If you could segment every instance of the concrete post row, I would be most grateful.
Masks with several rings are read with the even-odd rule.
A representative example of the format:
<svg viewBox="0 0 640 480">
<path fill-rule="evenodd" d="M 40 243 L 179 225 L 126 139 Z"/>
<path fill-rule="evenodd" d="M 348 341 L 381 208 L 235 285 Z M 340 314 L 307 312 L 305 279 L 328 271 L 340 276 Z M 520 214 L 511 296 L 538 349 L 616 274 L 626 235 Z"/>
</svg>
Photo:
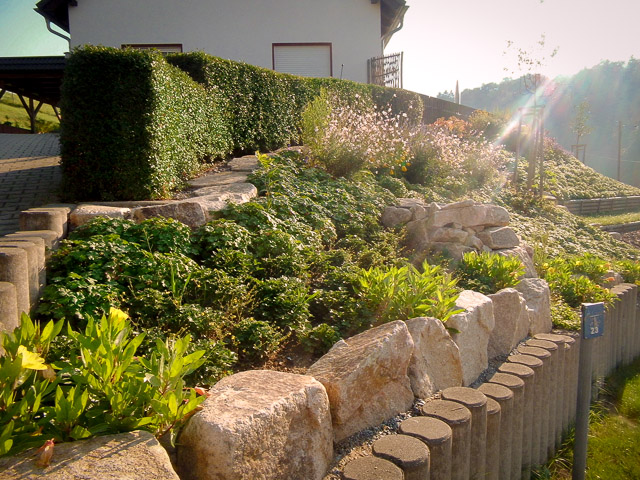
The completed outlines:
<svg viewBox="0 0 640 480">
<path fill-rule="evenodd" d="M 459 403 L 447 400 L 431 400 L 420 407 L 420 413 L 425 416 L 436 418 L 444 422 L 449 425 L 452 431 L 452 447 L 451 480 L 468 480 L 470 476 L 471 431 L 471 412 L 463 405 Z"/>
<path fill-rule="evenodd" d="M 23 231 L 17 232 L 0 237 L 0 283 L 4 282 L 12 284 L 14 288 L 4 285 L 0 290 L 0 329 L 4 331 L 12 330 L 20 324 L 20 317 L 23 312 L 29 314 L 36 304 L 46 283 L 46 262 L 52 251 L 56 249 L 62 239 L 66 236 L 68 228 L 67 218 L 70 211 L 70 207 L 53 207 L 28 210 L 20 213 L 20 224 Z"/>
<path fill-rule="evenodd" d="M 451 427 L 441 420 L 433 417 L 413 417 L 405 420 L 400 424 L 399 429 L 400 433 L 414 437 L 420 440 L 429 448 L 430 454 L 430 475 L 433 480 L 444 479 L 451 479 L 452 431 Z"/>
</svg>

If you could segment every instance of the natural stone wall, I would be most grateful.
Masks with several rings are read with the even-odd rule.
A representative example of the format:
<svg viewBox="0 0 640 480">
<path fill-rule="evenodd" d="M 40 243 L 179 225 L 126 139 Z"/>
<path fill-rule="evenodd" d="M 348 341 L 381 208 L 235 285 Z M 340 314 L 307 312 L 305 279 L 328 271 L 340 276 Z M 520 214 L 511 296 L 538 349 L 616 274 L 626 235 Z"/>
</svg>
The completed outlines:
<svg viewBox="0 0 640 480">
<path fill-rule="evenodd" d="M 475 251 L 493 252 L 508 256 L 516 256 L 522 260 L 526 270 L 525 277 L 533 277 L 537 276 L 533 267 L 532 254 L 520 240 L 512 229 L 508 227 L 510 219 L 508 211 L 502 207 L 490 204 L 482 204 L 469 200 L 443 205 L 432 203 L 427 205 L 416 199 L 398 199 L 398 204 L 386 208 L 382 216 L 381 223 L 388 228 L 407 226 L 406 245 L 413 253 L 414 260 L 421 261 L 429 254 L 442 253 L 451 257 L 455 260 L 461 259 L 464 253 Z"/>
</svg>

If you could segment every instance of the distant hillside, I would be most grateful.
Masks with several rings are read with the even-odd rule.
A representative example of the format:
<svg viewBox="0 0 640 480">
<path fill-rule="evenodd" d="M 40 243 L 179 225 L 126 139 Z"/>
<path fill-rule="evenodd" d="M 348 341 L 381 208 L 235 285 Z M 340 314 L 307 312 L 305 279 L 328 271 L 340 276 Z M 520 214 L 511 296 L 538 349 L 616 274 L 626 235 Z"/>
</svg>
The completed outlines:
<svg viewBox="0 0 640 480">
<path fill-rule="evenodd" d="M 617 174 L 618 140 L 618 122 L 622 121 L 622 149 L 621 180 L 630 185 L 640 186 L 640 61 L 632 58 L 627 63 L 605 61 L 594 67 L 586 69 L 571 77 L 561 77 L 551 81 L 545 89 L 543 103 L 547 106 L 546 129 L 568 151 L 577 140 L 570 126 L 577 105 L 584 101 L 590 104 L 590 119 L 588 123 L 593 130 L 591 134 L 581 139 L 579 143 L 587 143 L 586 164 L 614 179 Z M 506 79 L 502 82 L 486 84 L 479 88 L 464 90 L 461 96 L 462 104 L 490 111 L 507 111 L 512 113 L 525 104 L 530 95 L 525 89 L 522 79 Z"/>
</svg>

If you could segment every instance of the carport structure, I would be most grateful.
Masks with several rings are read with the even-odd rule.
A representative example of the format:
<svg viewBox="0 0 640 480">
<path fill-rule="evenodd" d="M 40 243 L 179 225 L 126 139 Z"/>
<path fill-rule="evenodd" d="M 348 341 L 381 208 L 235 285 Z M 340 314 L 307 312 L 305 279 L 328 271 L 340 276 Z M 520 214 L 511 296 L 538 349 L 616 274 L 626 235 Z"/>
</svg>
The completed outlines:
<svg viewBox="0 0 640 480">
<path fill-rule="evenodd" d="M 48 56 L 46 57 L 0 57 L 0 98 L 8 91 L 16 93 L 20 99 L 23 106 L 29 115 L 32 133 L 36 132 L 35 118 L 43 104 L 50 104 L 59 118 L 60 89 L 66 60 L 64 56 Z"/>
</svg>

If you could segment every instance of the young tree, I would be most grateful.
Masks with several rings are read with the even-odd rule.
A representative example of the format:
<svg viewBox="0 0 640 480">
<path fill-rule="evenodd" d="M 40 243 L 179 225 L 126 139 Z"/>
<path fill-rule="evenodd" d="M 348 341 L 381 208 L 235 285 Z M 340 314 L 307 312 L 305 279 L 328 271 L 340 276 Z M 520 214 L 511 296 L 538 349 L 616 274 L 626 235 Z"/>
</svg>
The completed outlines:
<svg viewBox="0 0 640 480">
<path fill-rule="evenodd" d="M 577 136 L 576 145 L 580 144 L 580 138 L 589 134 L 592 132 L 592 128 L 588 124 L 590 117 L 590 105 L 588 101 L 584 100 L 579 104 L 574 107 L 575 115 L 570 124 L 571 129 Z"/>
</svg>

